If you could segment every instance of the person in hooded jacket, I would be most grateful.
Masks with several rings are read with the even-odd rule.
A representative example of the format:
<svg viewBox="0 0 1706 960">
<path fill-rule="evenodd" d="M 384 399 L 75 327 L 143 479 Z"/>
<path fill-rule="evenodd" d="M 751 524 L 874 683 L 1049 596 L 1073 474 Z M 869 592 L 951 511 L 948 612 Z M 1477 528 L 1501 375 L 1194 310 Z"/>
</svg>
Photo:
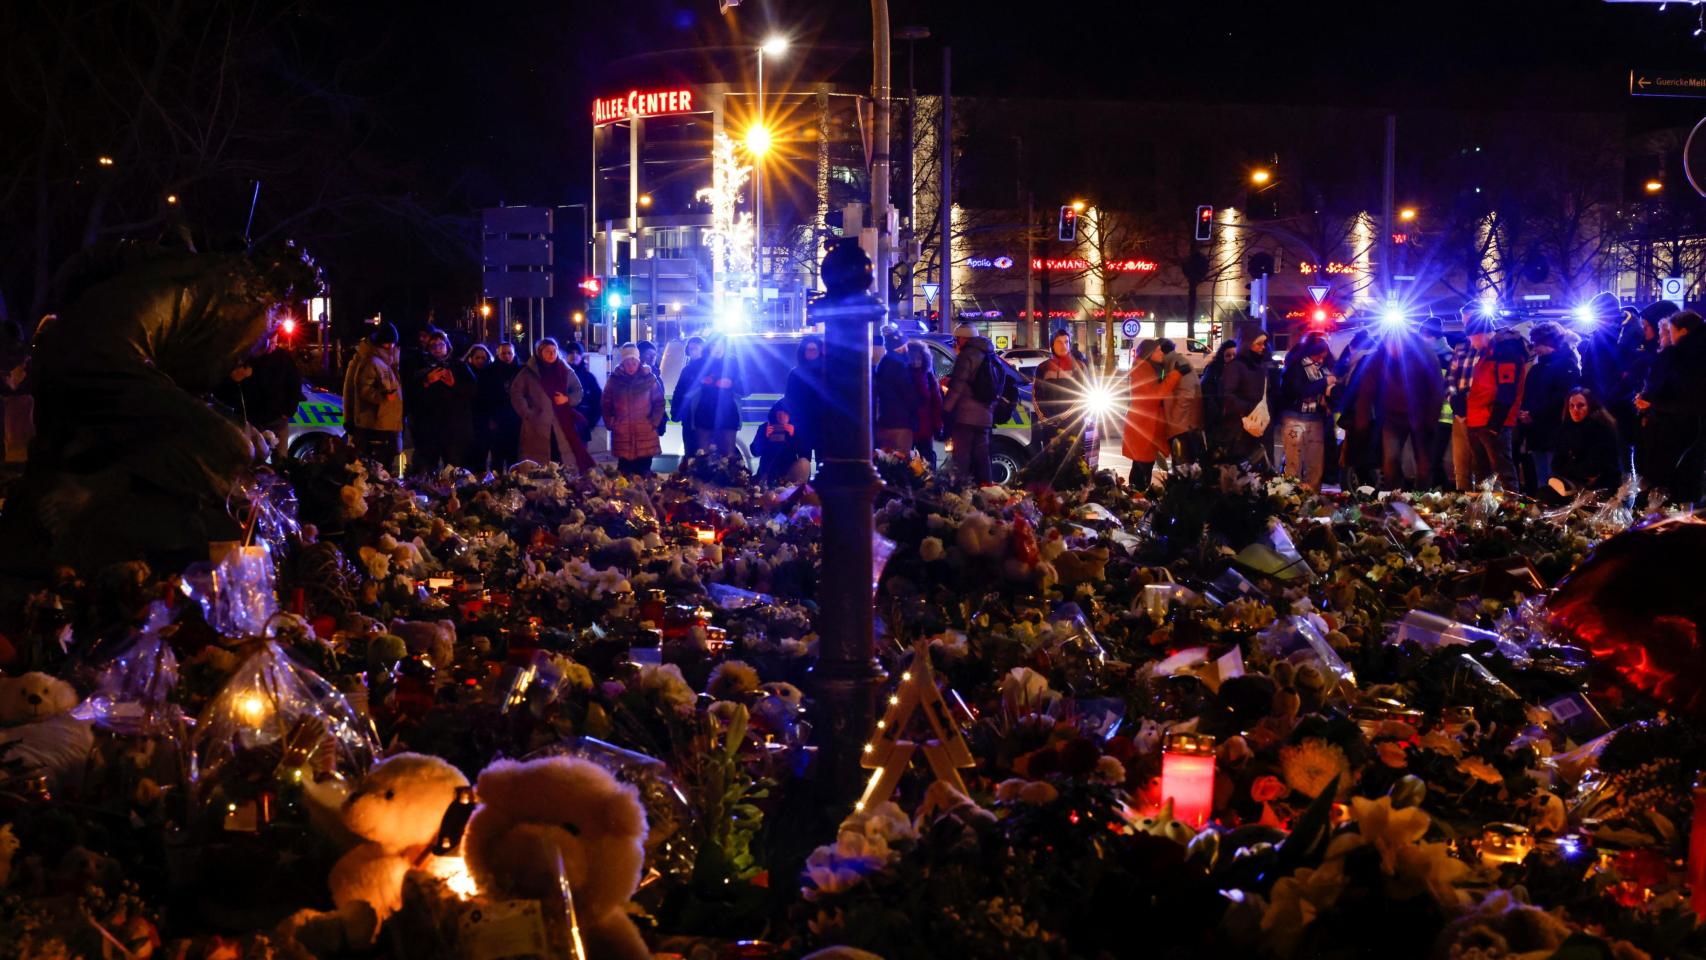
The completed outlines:
<svg viewBox="0 0 1706 960">
<path fill-rule="evenodd" d="M 1493 478 L 1507 491 L 1517 490 L 1512 439 L 1521 405 L 1529 358 L 1527 345 L 1520 335 L 1508 330 L 1500 330 L 1492 317 L 1475 316 L 1466 327 L 1473 355 L 1465 418 L 1468 438 L 1473 458 L 1473 482 L 1480 483 Z"/>
<path fill-rule="evenodd" d="M 806 335 L 796 347 L 795 366 L 789 371 L 781 403 L 790 413 L 795 446 L 808 461 L 821 447 L 821 433 L 826 397 L 824 374 L 824 346 L 821 338 L 815 335 Z"/>
<path fill-rule="evenodd" d="M 1521 442 L 1533 462 L 1531 490 L 1536 491 L 1547 486 L 1552 474 L 1552 460 L 1557 432 L 1566 421 L 1565 401 L 1581 383 L 1582 375 L 1575 347 L 1579 337 L 1551 321 L 1541 321 L 1530 328 L 1529 337 L 1535 359 L 1528 371 L 1519 418 Z"/>
<path fill-rule="evenodd" d="M 1327 431 L 1331 421 L 1330 392 L 1338 381 L 1329 371 L 1331 352 L 1325 336 L 1311 334 L 1287 355 L 1279 393 L 1280 428 L 1285 458 L 1285 473 L 1300 480 L 1307 488 L 1318 489 L 1324 472 Z"/>
<path fill-rule="evenodd" d="M 1258 331 L 1251 336 L 1233 360 L 1227 364 L 1222 373 L 1223 397 L 1217 432 L 1221 455 L 1229 460 L 1261 462 L 1266 460 L 1264 439 L 1266 435 L 1256 436 L 1247 431 L 1243 421 L 1266 400 L 1270 377 L 1268 358 L 1269 339 L 1266 332 Z M 1273 408 L 1270 403 L 1270 425 Z"/>
<path fill-rule="evenodd" d="M 741 425 L 740 400 L 748 394 L 736 357 L 730 352 L 727 338 L 716 336 L 707 341 L 705 354 L 696 370 L 690 366 L 696 381 L 690 399 L 689 426 L 694 430 L 695 450 L 715 451 L 717 457 L 738 456 L 737 433 Z"/>
<path fill-rule="evenodd" d="M 1073 347 L 1070 330 L 1063 328 L 1054 332 L 1050 339 L 1049 357 L 1034 368 L 1032 374 L 1034 416 L 1031 447 L 1040 454 L 1053 439 L 1071 427 L 1082 429 L 1084 419 L 1079 408 L 1087 381 L 1088 367 Z"/>
<path fill-rule="evenodd" d="M 683 424 L 684 444 L 690 451 L 694 437 L 689 422 L 689 413 L 693 398 L 697 392 L 699 371 L 705 360 L 705 338 L 693 336 L 684 341 L 684 354 L 686 361 L 679 375 L 670 400 L 670 415 L 672 419 Z"/>
<path fill-rule="evenodd" d="M 1201 375 L 1202 393 L 1202 421 L 1210 446 L 1218 446 L 1220 414 L 1224 403 L 1224 373 L 1226 366 L 1236 358 L 1240 347 L 1236 340 L 1229 338 L 1222 341 L 1214 352 L 1213 358 L 1207 363 Z"/>
<path fill-rule="evenodd" d="M 650 473 L 653 458 L 661 453 L 661 444 L 657 430 L 665 415 L 663 385 L 651 368 L 643 363 L 643 354 L 636 344 L 622 345 L 618 353 L 619 365 L 609 376 L 601 395 L 602 415 L 610 436 L 611 452 L 618 460 L 618 470 L 625 475 L 645 475 Z"/>
<path fill-rule="evenodd" d="M 1136 346 L 1129 376 L 1129 400 L 1122 435 L 1122 455 L 1132 461 L 1128 481 L 1134 491 L 1147 490 L 1152 480 L 1155 460 L 1170 453 L 1167 434 L 1168 424 L 1164 410 L 1165 400 L 1173 394 L 1182 376 L 1176 368 L 1167 363 L 1159 340 L 1143 339 Z"/>
<path fill-rule="evenodd" d="M 1648 482 L 1652 487 L 1665 491 L 1670 502 L 1691 504 L 1702 496 L 1702 463 L 1706 456 L 1706 337 L 1701 316 L 1691 310 L 1668 317 L 1674 345 L 1657 353 L 1645 385 L 1633 403 L 1642 415 L 1642 428 L 1646 435 Z"/>
<path fill-rule="evenodd" d="M 490 454 L 491 466 L 502 471 L 519 458 L 520 419 L 510 399 L 510 388 L 520 370 L 513 343 L 501 342 L 493 350 L 493 361 L 477 369 L 476 415 L 491 439 Z"/>
<path fill-rule="evenodd" d="M 1395 490 L 1407 485 L 1403 471 L 1403 453 L 1407 444 L 1415 472 L 1409 483 L 1413 488 L 1430 486 L 1433 474 L 1432 439 L 1444 401 L 1445 386 L 1436 355 L 1430 344 L 1410 330 L 1397 330 L 1386 336 L 1375 354 L 1365 361 L 1375 405 L 1374 415 L 1380 437 L 1382 488 Z"/>
<path fill-rule="evenodd" d="M 343 386 L 343 404 L 346 432 L 362 457 L 377 461 L 389 471 L 395 472 L 404 415 L 401 383 L 394 367 L 399 360 L 398 333 L 392 324 L 381 322 L 367 339 L 358 344 L 355 354 L 346 369 Z"/>
<path fill-rule="evenodd" d="M 595 464 L 576 431 L 578 416 L 574 408 L 582 398 L 582 389 L 578 378 L 560 355 L 558 343 L 552 337 L 539 340 L 534 356 L 524 365 L 511 384 L 511 402 L 521 421 L 519 457 L 544 465 L 555 459 L 566 464 L 572 462 L 582 472 L 590 471 Z"/>
<path fill-rule="evenodd" d="M 593 373 L 589 369 L 584 345 L 576 341 L 571 341 L 563 349 L 564 358 L 580 383 L 581 398 L 574 408 L 579 418 L 577 422 L 579 436 L 583 443 L 591 443 L 593 430 L 602 418 L 602 389 Z"/>
<path fill-rule="evenodd" d="M 898 331 L 890 331 L 879 338 L 883 353 L 876 365 L 872 382 L 876 410 L 873 425 L 874 440 L 878 448 L 908 457 L 914 445 L 914 428 L 918 408 L 925 400 L 917 390 L 905 352 L 906 340 Z"/>
<path fill-rule="evenodd" d="M 992 483 L 992 465 L 990 455 L 990 436 L 994 421 L 993 411 L 997 398 L 981 399 L 973 389 L 979 371 L 993 356 L 993 344 L 971 324 L 962 322 L 955 326 L 956 358 L 949 376 L 949 384 L 943 407 L 953 449 L 953 463 L 963 482 L 968 479 L 980 485 Z"/>
<path fill-rule="evenodd" d="M 1161 343 L 1165 364 L 1169 372 L 1178 371 L 1180 378 L 1176 387 L 1163 401 L 1163 413 L 1166 418 L 1171 460 L 1176 463 L 1192 463 L 1200 459 L 1204 450 L 1203 430 L 1204 404 L 1202 379 L 1186 355 L 1178 351 L 1173 341 L 1164 339 Z"/>
<path fill-rule="evenodd" d="M 408 409 L 415 449 L 412 470 L 433 472 L 441 465 L 462 466 L 472 442 L 473 408 L 477 392 L 474 374 L 467 365 L 451 357 L 448 335 L 438 331 L 429 342 L 426 362 L 414 372 L 415 380 L 408 395 Z"/>
<path fill-rule="evenodd" d="M 909 371 L 913 378 L 916 390 L 923 399 L 918 409 L 914 424 L 914 447 L 933 472 L 938 467 L 935 440 L 944 429 L 943 392 L 940 383 L 935 375 L 932 355 L 928 347 L 921 341 L 914 340 L 907 343 L 907 355 Z"/>
</svg>

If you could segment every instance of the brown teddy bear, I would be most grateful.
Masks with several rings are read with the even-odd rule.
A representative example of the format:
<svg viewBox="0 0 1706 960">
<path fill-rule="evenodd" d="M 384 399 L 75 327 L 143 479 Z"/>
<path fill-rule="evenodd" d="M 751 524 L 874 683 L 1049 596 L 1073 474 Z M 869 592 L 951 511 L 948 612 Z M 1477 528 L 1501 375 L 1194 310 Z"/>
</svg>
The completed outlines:
<svg viewBox="0 0 1706 960">
<path fill-rule="evenodd" d="M 458 789 L 468 786 L 467 778 L 451 764 L 437 757 L 403 752 L 383 760 L 373 768 L 343 806 L 343 825 L 364 841 L 348 851 L 335 863 L 328 878 L 334 902 L 341 912 L 355 901 L 368 903 L 381 923 L 401 906 L 403 878 L 436 838 L 445 814 L 454 801 Z"/>
<path fill-rule="evenodd" d="M 598 765 L 578 758 L 558 756 L 526 761 L 497 760 L 478 776 L 476 791 L 480 802 L 465 832 L 463 854 L 470 872 L 483 894 L 500 898 L 543 899 L 557 894 L 559 862 L 567 877 L 588 960 L 648 960 L 652 955 L 625 909 L 640 881 L 647 828 L 644 808 L 635 790 Z"/>
</svg>

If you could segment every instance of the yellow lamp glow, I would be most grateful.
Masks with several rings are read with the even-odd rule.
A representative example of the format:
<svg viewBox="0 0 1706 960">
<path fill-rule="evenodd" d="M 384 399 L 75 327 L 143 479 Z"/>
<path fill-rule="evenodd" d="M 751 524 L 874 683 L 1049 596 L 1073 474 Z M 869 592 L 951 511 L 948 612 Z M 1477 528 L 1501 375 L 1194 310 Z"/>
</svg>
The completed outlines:
<svg viewBox="0 0 1706 960">
<path fill-rule="evenodd" d="M 1083 212 L 1086 208 L 1086 202 L 1081 200 L 1074 200 L 1071 204 L 1072 209 L 1076 212 Z"/>
<path fill-rule="evenodd" d="M 1417 216 L 1417 212 L 1415 208 L 1406 207 L 1400 210 L 1399 215 L 1399 219 L 1406 222 L 1415 220 Z"/>
<path fill-rule="evenodd" d="M 760 49 L 765 55 L 776 56 L 786 51 L 789 45 L 789 41 L 783 36 L 777 35 L 769 38 L 764 42 Z"/>
<path fill-rule="evenodd" d="M 235 704 L 239 716 L 244 722 L 254 726 L 259 726 L 265 719 L 267 712 L 267 705 L 266 698 L 256 692 L 247 692 L 238 697 Z"/>
<path fill-rule="evenodd" d="M 748 129 L 745 140 L 747 148 L 753 156 L 763 156 L 769 152 L 772 144 L 772 136 L 768 128 L 761 124 L 756 124 Z"/>
<path fill-rule="evenodd" d="M 1250 178 L 1253 183 L 1259 186 L 1267 184 L 1271 179 L 1271 172 L 1265 169 L 1257 169 L 1251 173 Z"/>
<path fill-rule="evenodd" d="M 1657 180 L 1649 180 L 1644 185 L 1645 191 L 1650 194 L 1662 192 L 1664 186 L 1662 182 Z"/>
</svg>

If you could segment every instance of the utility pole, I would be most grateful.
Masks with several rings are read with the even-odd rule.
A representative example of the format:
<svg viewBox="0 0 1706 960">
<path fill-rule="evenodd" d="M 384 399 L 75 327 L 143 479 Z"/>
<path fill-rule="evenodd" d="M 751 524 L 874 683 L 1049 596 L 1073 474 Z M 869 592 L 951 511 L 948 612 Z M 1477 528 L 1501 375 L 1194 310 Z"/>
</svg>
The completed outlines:
<svg viewBox="0 0 1706 960">
<path fill-rule="evenodd" d="M 916 168 L 917 136 L 916 42 L 930 37 L 930 31 L 925 27 L 913 25 L 900 28 L 895 34 L 895 38 L 908 41 L 908 103 L 904 158 L 905 180 L 905 208 L 908 226 L 904 234 L 906 241 L 903 254 L 904 269 L 898 297 L 899 305 L 897 316 L 903 316 L 910 322 L 916 311 L 914 295 L 917 268 L 920 257 L 916 206 L 917 190 Z"/>
<path fill-rule="evenodd" d="M 942 64 L 942 125 L 940 137 L 940 218 L 941 224 L 940 249 L 941 314 L 942 332 L 951 333 L 955 324 L 952 306 L 953 276 L 952 235 L 953 226 L 952 179 L 952 139 L 951 50 L 944 45 Z"/>
<path fill-rule="evenodd" d="M 1385 119 L 1384 165 L 1383 176 L 1383 209 L 1379 247 L 1380 265 L 1380 292 L 1383 297 L 1391 298 L 1393 247 L 1392 236 L 1394 228 L 1396 114 L 1388 114 Z"/>
<path fill-rule="evenodd" d="M 889 299 L 891 235 L 889 231 L 890 191 L 890 155 L 891 41 L 887 0 L 871 0 L 873 31 L 873 134 L 871 196 L 871 207 L 877 234 L 872 266 L 879 301 L 886 309 Z"/>
</svg>

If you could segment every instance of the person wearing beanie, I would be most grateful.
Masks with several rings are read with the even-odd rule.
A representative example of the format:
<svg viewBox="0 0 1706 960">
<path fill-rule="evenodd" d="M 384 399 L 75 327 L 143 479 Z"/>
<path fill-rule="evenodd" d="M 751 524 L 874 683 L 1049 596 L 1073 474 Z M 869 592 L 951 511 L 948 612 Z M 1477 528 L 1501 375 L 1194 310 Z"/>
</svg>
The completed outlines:
<svg viewBox="0 0 1706 960">
<path fill-rule="evenodd" d="M 948 391 L 943 403 L 944 416 L 947 421 L 954 465 L 962 483 L 968 480 L 979 485 L 991 484 L 990 436 L 994 421 L 994 407 L 1002 392 L 1004 374 L 994 356 L 993 346 L 987 337 L 981 336 L 973 325 L 961 321 L 954 329 L 956 359 L 949 376 Z"/>
<path fill-rule="evenodd" d="M 809 461 L 815 452 L 821 450 L 822 419 L 827 403 L 824 344 L 818 335 L 805 335 L 796 348 L 795 365 L 787 376 L 782 402 L 790 414 L 796 442 L 802 456 Z"/>
<path fill-rule="evenodd" d="M 1032 371 L 1033 401 L 1035 416 L 1032 431 L 1032 449 L 1042 451 L 1071 425 L 1082 433 L 1083 423 L 1077 405 L 1084 391 L 1088 370 L 1084 361 L 1076 355 L 1069 330 L 1064 328 L 1054 331 L 1049 342 L 1049 356 Z"/>
<path fill-rule="evenodd" d="M 1526 344 L 1518 334 L 1498 329 L 1492 317 L 1476 316 L 1467 323 L 1468 342 L 1474 352 L 1465 412 L 1466 427 L 1472 460 L 1471 482 L 1477 484 L 1493 478 L 1507 491 L 1516 492 L 1517 480 L 1512 450 L 1512 436 L 1520 412 L 1529 357 Z"/>
<path fill-rule="evenodd" d="M 397 329 L 382 320 L 364 341 L 358 344 L 355 353 L 346 369 L 343 385 L 343 408 L 347 435 L 363 457 L 377 462 L 389 471 L 396 472 L 403 420 L 403 404 L 400 381 L 396 369 L 399 358 Z"/>
<path fill-rule="evenodd" d="M 1129 400 L 1122 432 L 1122 454 L 1131 461 L 1128 482 L 1134 491 L 1148 490 L 1152 479 L 1156 459 L 1171 453 L 1164 404 L 1176 389 L 1182 377 L 1180 371 L 1167 365 L 1161 341 L 1157 339 L 1143 339 L 1137 344 L 1129 376 Z"/>
<path fill-rule="evenodd" d="M 692 431 L 693 445 L 688 448 L 690 454 L 699 451 L 721 458 L 741 457 L 737 435 L 742 422 L 740 402 L 748 393 L 739 357 L 732 354 L 729 339 L 718 334 L 707 341 L 704 355 L 697 367 L 689 366 L 697 380 L 690 394 L 687 427 Z"/>
<path fill-rule="evenodd" d="M 477 391 L 475 376 L 468 365 L 450 356 L 449 336 L 438 330 L 428 342 L 427 364 L 415 372 L 408 395 L 407 409 L 414 446 L 411 470 L 432 471 L 442 465 L 464 466 L 473 440 L 473 408 Z"/>
<path fill-rule="evenodd" d="M 1531 328 L 1529 338 L 1535 358 L 1528 371 L 1519 418 L 1521 442 L 1533 463 L 1533 471 L 1528 480 L 1528 488 L 1535 492 L 1547 487 L 1552 475 L 1552 460 L 1558 433 L 1564 421 L 1566 399 L 1581 384 L 1582 374 L 1575 346 L 1579 338 L 1553 321 L 1541 321 Z"/>
<path fill-rule="evenodd" d="M 1220 454 L 1229 460 L 1265 463 L 1268 458 L 1264 441 L 1268 433 L 1252 433 L 1250 428 L 1263 420 L 1272 421 L 1271 413 L 1278 400 L 1270 397 L 1269 335 L 1264 331 L 1257 331 L 1243 341 L 1237 354 L 1223 369 L 1221 378 L 1222 400 L 1216 434 Z M 1259 408 L 1264 411 L 1264 416 L 1253 416 Z"/>
<path fill-rule="evenodd" d="M 583 444 L 591 442 L 593 429 L 602 419 L 602 388 L 588 366 L 585 347 L 578 341 L 570 340 L 562 346 L 561 351 L 571 370 L 575 375 L 581 387 L 581 400 L 574 406 L 578 417 L 576 430 Z"/>
<path fill-rule="evenodd" d="M 658 428 L 664 422 L 665 406 L 663 386 L 651 367 L 643 362 L 643 351 L 634 343 L 623 344 L 618 353 L 618 366 L 608 377 L 601 399 L 603 419 L 609 432 L 612 453 L 618 459 L 618 470 L 626 476 L 650 474 L 652 459 L 661 453 Z"/>
<path fill-rule="evenodd" d="M 872 382 L 875 405 L 874 438 L 877 448 L 908 457 L 914 443 L 913 430 L 919 408 L 925 400 L 917 391 L 905 352 L 906 338 L 897 331 L 889 331 L 882 336 L 883 353 L 877 363 Z"/>
<path fill-rule="evenodd" d="M 1337 385 L 1336 377 L 1330 372 L 1331 349 L 1324 335 L 1312 332 L 1287 355 L 1278 392 L 1279 429 L 1284 453 L 1284 473 L 1301 481 L 1302 485 L 1310 489 L 1319 489 L 1325 466 L 1326 436 L 1331 420 L 1330 395 Z"/>
</svg>

